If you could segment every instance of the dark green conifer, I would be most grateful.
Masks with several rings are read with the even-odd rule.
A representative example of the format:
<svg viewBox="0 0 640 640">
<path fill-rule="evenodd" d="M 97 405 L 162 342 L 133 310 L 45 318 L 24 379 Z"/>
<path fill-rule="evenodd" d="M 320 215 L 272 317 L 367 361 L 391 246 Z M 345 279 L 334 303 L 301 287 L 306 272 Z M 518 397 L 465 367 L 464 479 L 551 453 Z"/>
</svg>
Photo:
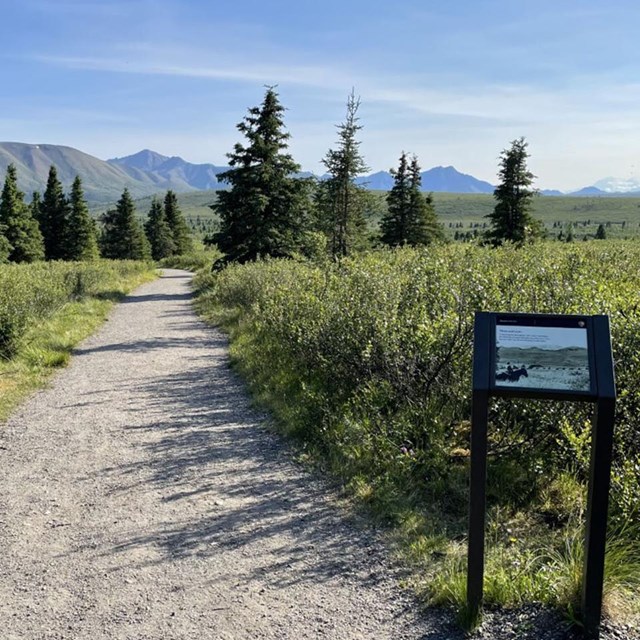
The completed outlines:
<svg viewBox="0 0 640 640">
<path fill-rule="evenodd" d="M 338 126 L 338 149 L 330 149 L 323 160 L 329 177 L 319 184 L 316 193 L 317 227 L 327 235 L 329 249 L 333 256 L 345 256 L 366 245 L 366 227 L 365 212 L 369 203 L 369 195 L 364 187 L 355 183 L 355 178 L 369 170 L 359 151 L 360 142 L 356 140 L 356 135 L 362 127 L 358 122 L 357 112 L 361 102 L 352 91 L 347 102 L 347 113 L 345 122 Z"/>
<path fill-rule="evenodd" d="M 605 227 L 601 222 L 598 226 L 595 236 L 596 239 L 606 239 L 606 232 Z"/>
<path fill-rule="evenodd" d="M 175 246 L 171 229 L 168 224 L 162 204 L 155 196 L 152 201 L 148 217 L 144 227 L 146 235 L 151 247 L 151 254 L 154 260 L 160 260 L 175 254 Z"/>
<path fill-rule="evenodd" d="M 113 259 L 146 260 L 150 258 L 150 249 L 149 244 L 135 215 L 135 205 L 126 187 L 115 209 L 107 211 L 102 217 L 103 229 L 101 239 L 101 252 L 103 257 Z"/>
<path fill-rule="evenodd" d="M 307 221 L 309 181 L 295 178 L 294 174 L 301 169 L 287 151 L 290 135 L 284 131 L 283 114 L 284 110 L 273 87 L 268 87 L 261 106 L 249 109 L 249 114 L 236 126 L 247 140 L 246 147 L 237 142 L 232 153 L 227 154 L 231 168 L 217 177 L 232 187 L 227 191 L 218 191 L 218 203 L 211 207 L 220 214 L 220 230 L 211 238 L 225 255 L 226 260 L 244 262 L 254 260 L 260 256 L 290 256 L 302 248 Z"/>
<path fill-rule="evenodd" d="M 391 246 L 405 245 L 408 240 L 408 222 L 410 193 L 407 156 L 404 150 L 400 157 L 398 169 L 391 169 L 390 171 L 394 178 L 394 185 L 386 196 L 387 210 L 381 221 L 381 239 L 384 244 Z"/>
<path fill-rule="evenodd" d="M 491 227 L 485 235 L 486 239 L 495 246 L 507 241 L 520 245 L 542 233 L 540 225 L 530 214 L 533 199 L 537 192 L 532 187 L 535 176 L 528 170 L 526 162 L 529 155 L 527 151 L 528 143 L 522 137 L 511 142 L 511 147 L 502 151 L 500 158 L 500 165 L 499 174 L 501 181 L 494 191 L 494 196 L 496 204 L 493 212 L 487 216 L 491 222 Z"/>
<path fill-rule="evenodd" d="M 438 221 L 434 206 L 432 193 L 424 194 L 421 190 L 421 175 L 417 157 L 413 156 L 409 170 L 409 212 L 407 230 L 407 244 L 414 246 L 422 246 L 431 244 L 435 242 L 444 240 L 445 236 L 442 226 Z M 474 236 L 478 235 L 475 229 Z"/>
<path fill-rule="evenodd" d="M 176 194 L 172 191 L 168 190 L 164 199 L 164 212 L 166 221 L 171 231 L 174 248 L 173 255 L 181 255 L 187 253 L 193 249 L 193 241 L 186 221 L 179 207 Z"/>
<path fill-rule="evenodd" d="M 44 255 L 43 240 L 37 221 L 32 217 L 30 208 L 24 201 L 24 194 L 17 188 L 17 172 L 14 164 L 10 164 L 7 169 L 5 181 L 2 193 L 0 197 L 0 229 L 5 240 L 0 243 L 0 254 L 5 254 L 9 249 L 7 259 L 12 262 L 32 262 L 43 259 Z"/>
<path fill-rule="evenodd" d="M 415 246 L 427 245 L 444 238 L 444 232 L 436 217 L 431 194 L 426 195 L 422 193 L 420 167 L 415 155 L 409 165 L 405 151 L 401 155 L 398 169 L 391 171 L 394 176 L 394 185 L 387 197 L 388 213 L 382 218 L 382 242 L 390 246 L 400 246 L 404 245 Z"/>
<path fill-rule="evenodd" d="M 98 259 L 99 253 L 95 225 L 90 215 L 84 196 L 81 178 L 77 175 L 73 182 L 70 200 L 70 209 L 66 236 L 67 244 L 64 259 L 81 261 Z"/>
<path fill-rule="evenodd" d="M 69 204 L 64 194 L 62 185 L 58 179 L 56 167 L 52 165 L 49 172 L 47 184 L 41 204 L 41 208 L 39 220 L 41 232 L 44 240 L 45 256 L 46 260 L 67 260 L 68 248 L 68 230 Z"/>
</svg>

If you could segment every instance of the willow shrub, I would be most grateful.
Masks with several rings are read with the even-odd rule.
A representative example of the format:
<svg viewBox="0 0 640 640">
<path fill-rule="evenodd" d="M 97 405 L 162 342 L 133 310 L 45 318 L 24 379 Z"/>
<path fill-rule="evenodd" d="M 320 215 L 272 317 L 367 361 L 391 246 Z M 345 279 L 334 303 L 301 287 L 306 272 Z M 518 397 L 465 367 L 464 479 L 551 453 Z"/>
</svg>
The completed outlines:
<svg viewBox="0 0 640 640">
<path fill-rule="evenodd" d="M 120 279 L 149 271 L 150 265 L 142 262 L 105 260 L 94 262 L 46 262 L 24 265 L 0 265 L 0 357 L 9 358 L 15 354 L 26 331 L 30 325 L 51 315 L 64 304 L 73 300 L 78 300 L 88 296 L 109 295 Z"/>
<path fill-rule="evenodd" d="M 317 450 L 347 482 L 366 484 L 369 499 L 381 501 L 390 518 L 399 517 L 406 504 L 442 505 L 442 512 L 464 526 L 469 433 L 473 315 L 475 310 L 595 314 L 610 314 L 619 394 L 613 486 L 613 522 L 636 521 L 640 512 L 640 318 L 640 244 L 620 241 L 570 245 L 540 244 L 520 249 L 509 247 L 494 249 L 455 245 L 420 251 L 408 249 L 378 252 L 322 266 L 290 261 L 269 261 L 230 267 L 218 275 L 200 277 L 201 306 L 226 310 L 225 318 L 233 317 L 234 355 L 259 396 L 267 401 L 285 427 Z M 590 406 L 542 401 L 499 401 L 492 404 L 490 494 L 492 502 L 519 507 L 532 503 L 542 486 L 563 470 L 585 480 L 588 469 Z"/>
</svg>

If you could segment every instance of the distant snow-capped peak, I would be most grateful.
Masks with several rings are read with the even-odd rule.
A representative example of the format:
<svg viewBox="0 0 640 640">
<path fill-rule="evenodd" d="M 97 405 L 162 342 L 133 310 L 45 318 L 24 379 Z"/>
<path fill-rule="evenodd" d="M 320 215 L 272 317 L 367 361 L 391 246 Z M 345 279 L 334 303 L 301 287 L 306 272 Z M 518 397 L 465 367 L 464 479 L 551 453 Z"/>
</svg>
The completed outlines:
<svg viewBox="0 0 640 640">
<path fill-rule="evenodd" d="M 594 183 L 594 186 L 601 190 L 609 193 L 626 192 L 640 191 L 640 178 L 635 177 L 631 177 L 624 179 L 612 177 L 608 177 Z"/>
</svg>

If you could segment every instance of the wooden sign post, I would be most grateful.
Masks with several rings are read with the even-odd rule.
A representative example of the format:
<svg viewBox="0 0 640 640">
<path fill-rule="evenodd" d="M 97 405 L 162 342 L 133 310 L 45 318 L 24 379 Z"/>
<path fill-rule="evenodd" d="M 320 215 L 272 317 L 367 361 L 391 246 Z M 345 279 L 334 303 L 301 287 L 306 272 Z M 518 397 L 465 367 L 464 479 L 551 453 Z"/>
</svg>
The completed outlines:
<svg viewBox="0 0 640 640">
<path fill-rule="evenodd" d="M 481 610 L 483 593 L 486 496 L 488 409 L 490 397 L 512 397 L 593 402 L 596 406 L 592 422 L 592 442 L 587 510 L 582 593 L 582 613 L 587 637 L 597 639 L 599 634 L 602 600 L 607 521 L 616 395 L 608 316 L 586 316 L 535 314 L 505 314 L 478 312 L 475 317 L 474 337 L 469 529 L 467 603 L 469 612 L 474 618 Z"/>
</svg>

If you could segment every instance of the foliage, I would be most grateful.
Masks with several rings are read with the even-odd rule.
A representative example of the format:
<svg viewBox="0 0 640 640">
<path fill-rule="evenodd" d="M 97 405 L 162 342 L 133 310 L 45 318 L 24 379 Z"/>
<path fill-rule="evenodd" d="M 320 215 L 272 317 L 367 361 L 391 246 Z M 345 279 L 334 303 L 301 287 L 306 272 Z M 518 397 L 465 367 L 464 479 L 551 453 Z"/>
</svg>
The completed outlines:
<svg viewBox="0 0 640 640">
<path fill-rule="evenodd" d="M 30 265 L 0 265 L 0 358 L 9 358 L 15 354 L 25 333 L 32 324 L 50 315 L 67 302 L 104 292 L 116 278 L 139 274 L 148 269 L 148 265 L 143 263 L 123 262 L 98 262 L 94 264 L 72 263 L 41 263 Z"/>
<path fill-rule="evenodd" d="M 518 250 L 512 245 L 496 248 L 455 245 L 378 252 L 323 265 L 278 260 L 228 268 L 219 274 L 198 276 L 199 306 L 204 315 L 226 322 L 233 336 L 233 356 L 259 399 L 271 408 L 287 432 L 303 440 L 306 449 L 331 470 L 383 520 L 406 527 L 407 513 L 417 513 L 422 523 L 411 535 L 414 541 L 423 536 L 440 541 L 436 549 L 448 559 L 466 527 L 473 313 L 477 310 L 596 314 L 607 313 L 611 319 L 618 392 L 610 517 L 611 534 L 627 542 L 630 524 L 640 521 L 640 319 L 636 296 L 640 283 L 640 247 L 635 242 L 607 241 L 596 243 L 538 243 Z M 492 563 L 488 577 L 496 602 L 547 598 L 543 577 L 559 573 L 551 559 L 537 560 L 543 549 L 560 548 L 576 531 L 589 464 L 589 406 L 558 402 L 502 400 L 492 403 L 488 503 L 514 531 L 492 537 Z M 526 571 L 517 579 L 508 578 L 512 560 L 535 570 L 536 580 Z"/>
<path fill-rule="evenodd" d="M 154 260 L 161 260 L 176 253 L 176 246 L 174 242 L 172 230 L 169 226 L 162 203 L 157 198 L 153 198 L 147 220 L 144 225 L 145 233 L 151 247 L 151 255 Z"/>
<path fill-rule="evenodd" d="M 66 260 L 69 248 L 68 231 L 69 216 L 70 212 L 69 204 L 64 194 L 62 185 L 57 175 L 57 168 L 52 164 L 49 173 L 46 188 L 40 206 L 40 215 L 39 219 L 40 227 L 44 241 L 45 256 L 46 260 Z"/>
<path fill-rule="evenodd" d="M 268 87 L 262 105 L 249 109 L 249 114 L 236 127 L 247 139 L 246 147 L 237 142 L 232 153 L 227 154 L 231 169 L 218 175 L 218 179 L 229 184 L 231 189 L 218 192 L 218 202 L 211 207 L 220 215 L 221 228 L 212 238 L 225 255 L 227 261 L 245 262 L 268 256 L 283 257 L 290 256 L 299 250 L 307 222 L 309 181 L 293 177 L 301 168 L 286 151 L 290 134 L 284 132 L 283 114 L 284 110 L 273 87 Z"/>
<path fill-rule="evenodd" d="M 329 150 L 322 162 L 326 168 L 328 177 L 318 184 L 315 197 L 316 205 L 317 228 L 327 236 L 329 250 L 334 257 L 343 257 L 362 247 L 366 241 L 365 235 L 367 227 L 365 217 L 365 212 L 369 195 L 364 187 L 356 184 L 354 179 L 368 170 L 359 150 L 360 142 L 356 140 L 356 135 L 362 127 L 357 116 L 360 102 L 353 92 L 348 96 L 346 121 L 338 126 L 338 148 Z"/>
<path fill-rule="evenodd" d="M 12 262 L 32 262 L 42 259 L 44 255 L 42 235 L 37 222 L 31 215 L 31 211 L 24 201 L 24 194 L 17 188 L 17 174 L 15 165 L 10 164 L 7 169 L 5 181 L 0 200 L 0 232 L 4 240 L 0 240 L 0 263 L 5 255 Z"/>
<path fill-rule="evenodd" d="M 598 226 L 595 236 L 596 239 L 601 240 L 606 239 L 606 232 L 605 227 L 601 222 Z"/>
<path fill-rule="evenodd" d="M 388 211 L 381 220 L 382 242 L 390 246 L 414 246 L 427 245 L 444 238 L 444 232 L 438 223 L 433 204 L 432 194 L 425 195 L 421 191 L 421 182 L 420 167 L 415 155 L 412 159 L 410 167 L 404 151 L 400 158 L 398 170 L 391 170 L 394 177 L 394 187 L 387 195 L 386 199 Z"/>
<path fill-rule="evenodd" d="M 166 221 L 171 233 L 171 240 L 173 245 L 172 254 L 179 255 L 187 253 L 193 249 L 193 242 L 185 219 L 179 207 L 176 194 L 173 191 L 167 190 L 164 200 L 164 214 Z"/>
<path fill-rule="evenodd" d="M 74 261 L 95 260 L 99 257 L 96 226 L 89 214 L 83 191 L 81 178 L 77 175 L 72 185 L 71 195 L 69 201 L 69 216 L 67 222 L 67 226 L 65 259 Z"/>
<path fill-rule="evenodd" d="M 496 203 L 493 213 L 487 216 L 491 222 L 491 227 L 486 234 L 486 238 L 494 245 L 501 244 L 506 241 L 521 245 L 539 233 L 537 224 L 530 213 L 533 198 L 537 192 L 530 188 L 535 177 L 528 169 L 526 162 L 529 155 L 527 151 L 528 144 L 523 137 L 512 141 L 511 148 L 501 151 L 499 175 L 501 181 L 494 191 Z"/>
<path fill-rule="evenodd" d="M 103 257 L 118 260 L 147 260 L 151 256 L 149 244 L 135 215 L 135 207 L 128 190 L 126 187 L 115 209 L 105 213 L 102 218 L 103 227 L 101 239 L 101 252 Z"/>
<path fill-rule="evenodd" d="M 189 253 L 177 256 L 171 256 L 160 261 L 160 267 L 182 269 L 195 272 L 204 269 L 211 270 L 213 263 L 221 257 L 221 253 L 214 248 L 212 249 L 195 249 Z"/>
<path fill-rule="evenodd" d="M 0 266 L 0 421 L 6 419 L 10 411 L 30 392 L 41 387 L 54 368 L 66 364 L 75 345 L 93 331 L 106 316 L 114 301 L 141 283 L 156 277 L 149 264 L 137 262 L 96 261 L 89 263 L 56 262 Z"/>
</svg>

